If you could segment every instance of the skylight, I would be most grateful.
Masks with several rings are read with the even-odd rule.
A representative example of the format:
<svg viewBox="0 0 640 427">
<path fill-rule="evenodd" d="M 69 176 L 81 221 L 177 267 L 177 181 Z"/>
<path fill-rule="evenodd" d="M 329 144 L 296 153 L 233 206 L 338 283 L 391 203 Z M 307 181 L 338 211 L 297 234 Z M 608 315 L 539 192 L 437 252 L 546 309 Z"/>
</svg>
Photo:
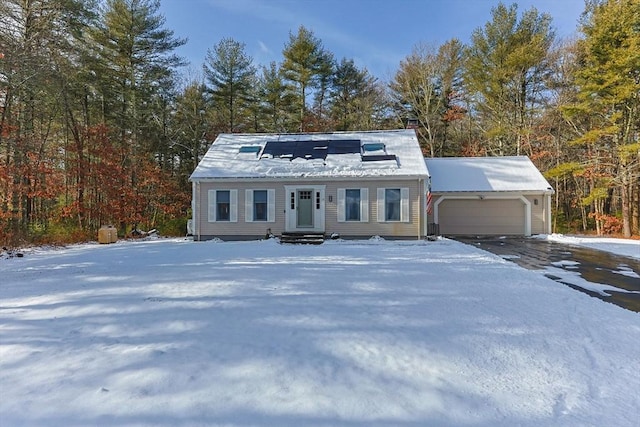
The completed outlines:
<svg viewBox="0 0 640 427">
<path fill-rule="evenodd" d="M 385 144 L 383 143 L 366 143 L 362 146 L 365 153 L 369 152 L 380 151 L 385 151 L 386 149 Z"/>
<path fill-rule="evenodd" d="M 257 145 L 252 145 L 250 146 L 241 146 L 239 149 L 239 153 L 252 153 L 257 155 L 257 153 L 259 153 L 262 148 L 261 146 Z"/>
</svg>

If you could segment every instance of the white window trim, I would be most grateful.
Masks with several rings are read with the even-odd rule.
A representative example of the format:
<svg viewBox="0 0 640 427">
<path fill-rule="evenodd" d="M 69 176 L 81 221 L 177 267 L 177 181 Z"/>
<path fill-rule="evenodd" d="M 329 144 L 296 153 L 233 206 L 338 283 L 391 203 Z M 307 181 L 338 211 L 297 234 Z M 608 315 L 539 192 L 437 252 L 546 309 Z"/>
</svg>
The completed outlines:
<svg viewBox="0 0 640 427">
<path fill-rule="evenodd" d="M 406 223 L 410 222 L 410 208 L 409 188 L 405 187 L 400 188 L 396 187 L 386 187 L 380 188 L 377 188 L 377 222 L 382 223 L 393 223 L 402 222 Z M 385 193 L 387 189 L 400 189 L 401 196 L 400 207 L 400 221 L 386 221 L 386 212 Z"/>
<path fill-rule="evenodd" d="M 275 189 L 264 189 L 259 188 L 255 189 L 245 189 L 245 222 L 250 223 L 257 222 L 255 223 L 275 222 Z M 254 191 L 261 191 L 267 191 L 267 221 L 255 221 L 253 217 L 254 210 L 253 207 L 253 197 Z"/>
<path fill-rule="evenodd" d="M 337 222 L 345 222 L 352 223 L 359 222 L 369 222 L 369 213 L 368 188 L 338 188 L 337 199 Z M 360 220 L 358 221 L 351 220 L 347 221 L 346 218 L 346 189 L 358 189 L 360 192 Z"/>
<path fill-rule="evenodd" d="M 223 223 L 231 222 L 233 223 L 238 221 L 238 189 L 213 189 L 208 191 L 208 222 L 225 222 Z M 216 199 L 217 191 L 229 191 L 230 195 L 230 216 L 229 220 L 218 221 L 216 217 L 217 210 L 216 207 Z"/>
</svg>

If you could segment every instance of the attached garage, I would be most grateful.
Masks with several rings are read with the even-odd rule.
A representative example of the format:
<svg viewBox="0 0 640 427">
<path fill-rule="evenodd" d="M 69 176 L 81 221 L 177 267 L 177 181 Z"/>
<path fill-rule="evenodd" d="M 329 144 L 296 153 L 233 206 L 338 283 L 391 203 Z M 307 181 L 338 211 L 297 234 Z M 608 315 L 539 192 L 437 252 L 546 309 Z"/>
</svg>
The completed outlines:
<svg viewBox="0 0 640 427">
<path fill-rule="evenodd" d="M 441 235 L 472 235 L 476 236 L 503 235 L 513 236 L 550 233 L 551 216 L 550 212 L 553 190 L 528 157 L 522 156 L 515 157 L 475 158 L 441 158 L 425 159 L 431 178 L 432 201 L 428 207 L 428 221 L 438 224 Z"/>
<path fill-rule="evenodd" d="M 443 199 L 439 205 L 440 229 L 442 234 L 462 234 L 466 235 L 477 234 L 493 235 L 498 234 L 517 235 L 525 233 L 525 204 L 520 199 L 484 199 L 480 200 L 476 199 Z"/>
</svg>

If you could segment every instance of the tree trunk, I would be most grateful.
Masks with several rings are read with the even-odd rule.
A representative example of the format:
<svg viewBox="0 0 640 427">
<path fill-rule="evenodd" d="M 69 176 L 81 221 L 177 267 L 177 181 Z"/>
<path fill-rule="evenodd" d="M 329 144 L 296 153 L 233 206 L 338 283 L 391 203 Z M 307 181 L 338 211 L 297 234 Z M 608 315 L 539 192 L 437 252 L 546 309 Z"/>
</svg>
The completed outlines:
<svg viewBox="0 0 640 427">
<path fill-rule="evenodd" d="M 622 184 L 620 189 L 621 193 L 622 214 L 623 226 L 623 233 L 624 237 L 631 237 L 631 209 L 630 200 L 632 197 L 632 188 L 629 182 L 629 174 L 626 165 L 621 165 L 622 171 Z"/>
</svg>

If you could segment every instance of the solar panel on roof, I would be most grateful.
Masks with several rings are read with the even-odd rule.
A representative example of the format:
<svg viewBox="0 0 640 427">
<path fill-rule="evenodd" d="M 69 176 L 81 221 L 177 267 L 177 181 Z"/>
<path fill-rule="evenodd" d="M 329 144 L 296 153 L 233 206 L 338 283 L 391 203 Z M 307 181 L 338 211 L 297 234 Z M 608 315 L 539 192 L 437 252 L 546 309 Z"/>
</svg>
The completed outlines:
<svg viewBox="0 0 640 427">
<path fill-rule="evenodd" d="M 274 158 L 277 158 L 288 155 L 293 156 L 296 148 L 296 142 L 288 142 L 271 141 L 267 142 L 263 151 L 263 155 L 265 154 L 270 155 Z"/>
<path fill-rule="evenodd" d="M 268 141 L 265 145 L 262 155 L 269 155 L 275 158 L 282 158 L 293 159 L 297 158 L 312 159 L 326 159 L 327 154 L 360 154 L 360 140 L 319 140 L 315 141 L 309 140 L 301 141 Z"/>
<path fill-rule="evenodd" d="M 375 161 L 396 160 L 397 158 L 395 154 L 386 154 L 384 155 L 372 155 L 362 156 L 362 161 L 364 162 Z"/>
<path fill-rule="evenodd" d="M 360 145 L 360 140 L 330 140 L 329 145 L 328 154 L 359 154 L 361 150 Z"/>
<path fill-rule="evenodd" d="M 297 144 L 296 150 L 294 153 L 294 158 L 301 157 L 299 158 L 314 159 L 325 159 L 327 154 L 327 146 L 326 141 L 298 141 Z"/>
</svg>

